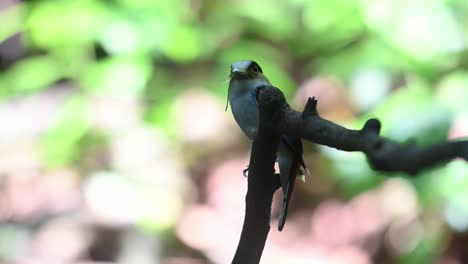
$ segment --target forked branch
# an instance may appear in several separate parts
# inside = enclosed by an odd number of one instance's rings
[[[270,228],[270,214],[273,194],[280,186],[279,177],[275,177],[274,166],[280,135],[284,133],[311,141],[320,144],[346,151],[360,151],[366,154],[367,158],[373,169],[388,172],[405,172],[413,175],[422,170],[458,157],[468,160],[468,140],[449,141],[426,147],[421,147],[414,143],[398,143],[379,136],[381,125],[377,119],[369,119],[361,130],[347,129],[320,117],[316,108],[318,101],[310,97],[303,112],[294,111],[287,103],[282,92],[277,88],[270,86],[263,86],[258,95],[260,118],[258,131],[253,143],[249,166],[248,189],[246,197],[246,210],[243,227],[237,250],[232,263],[241,264],[250,264],[259,263]]]

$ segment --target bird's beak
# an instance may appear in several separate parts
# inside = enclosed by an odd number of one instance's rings
[[[231,72],[230,77],[233,79],[241,80],[244,79],[248,79],[249,77],[248,73],[246,71],[235,69],[234,68]]]

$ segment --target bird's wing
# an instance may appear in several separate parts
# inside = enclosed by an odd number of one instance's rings
[[[303,147],[300,138],[294,137],[287,135],[282,135],[282,136],[281,140],[295,156],[300,162],[303,169],[303,174],[302,176],[305,174],[306,176],[310,177],[310,172],[305,164],[305,163],[302,156],[303,152]],[[256,86],[252,91],[252,95],[254,98],[257,105],[258,107],[258,101],[259,91],[265,87],[266,86],[262,85],[260,86]],[[305,178],[301,177],[301,180],[305,181]]]
[[[257,85],[259,86],[255,86],[252,90],[252,95],[257,106],[258,106],[258,98],[260,90],[264,88],[266,86],[264,85]]]
[[[300,165],[302,166],[304,170],[306,175],[310,177],[310,173],[304,161],[302,156],[303,152],[303,147],[300,138],[294,137],[287,135],[282,135],[281,139],[285,146],[293,153],[296,158],[296,159],[300,161]]]

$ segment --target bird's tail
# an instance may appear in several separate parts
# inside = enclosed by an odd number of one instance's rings
[[[286,189],[285,195],[283,199],[283,203],[280,214],[279,219],[278,226],[278,230],[281,231],[282,231],[286,221],[287,213],[290,199],[292,192],[290,189],[291,187],[292,189],[291,182],[289,182]]]

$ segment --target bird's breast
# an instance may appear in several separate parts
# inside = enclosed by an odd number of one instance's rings
[[[245,92],[247,93],[240,94],[230,97],[230,102],[233,115],[236,121],[241,129],[248,138],[252,140],[255,136],[258,127],[259,119],[258,107],[254,97],[253,93]]]

